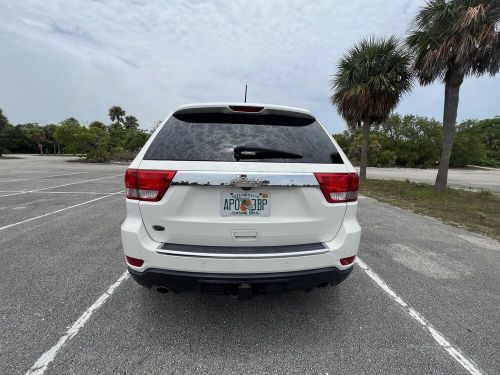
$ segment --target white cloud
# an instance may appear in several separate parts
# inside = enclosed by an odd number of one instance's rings
[[[400,0],[346,1],[206,1],[66,1],[31,1],[0,3],[0,45],[2,56],[0,63],[0,106],[12,122],[57,122],[72,115],[87,123],[95,119],[106,120],[107,108],[116,103],[138,117],[145,129],[180,104],[213,101],[238,101],[242,99],[245,82],[249,84],[249,100],[310,108],[333,130],[342,130],[344,125],[329,102],[328,82],[342,53],[354,43],[368,34],[402,34],[407,30],[409,20],[423,1]],[[495,115],[494,97],[498,95],[499,78],[487,78],[464,84],[459,116],[463,118]],[[404,112],[440,117],[442,108],[442,85],[420,88],[403,100],[399,109]]]

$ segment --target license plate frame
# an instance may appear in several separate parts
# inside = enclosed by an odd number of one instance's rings
[[[225,191],[220,193],[220,216],[225,217],[245,216],[248,217],[269,217],[271,214],[271,194],[267,191]]]

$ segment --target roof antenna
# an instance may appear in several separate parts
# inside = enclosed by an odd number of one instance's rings
[[[245,88],[244,103],[248,102],[247,101],[247,84],[245,84]]]

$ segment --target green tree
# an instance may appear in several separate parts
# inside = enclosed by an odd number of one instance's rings
[[[428,167],[436,164],[439,157],[439,146],[441,142],[441,125],[438,121],[424,117],[409,115],[401,116],[397,114],[393,114],[376,129],[380,136],[382,149],[395,151],[396,157],[396,164],[401,166],[410,167]]]
[[[57,152],[58,148],[58,144],[54,137],[54,134],[58,126],[54,124],[50,124],[43,127],[44,133],[45,133],[46,147],[47,153],[48,151],[48,146],[52,146],[54,156]]]
[[[481,141],[480,137],[473,133],[465,131],[458,131],[455,137],[452,154],[450,160],[450,165],[453,167],[464,167],[468,165],[479,165],[483,164],[486,158],[486,146]]]
[[[140,150],[144,144],[145,144],[149,137],[149,134],[141,130],[129,130],[126,135],[124,144],[124,148],[129,151],[133,151],[132,152]]]
[[[352,143],[353,133],[348,130],[346,130],[341,133],[333,134],[334,139],[344,152],[344,153],[348,154],[351,143]]]
[[[43,144],[46,140],[44,131],[42,127],[37,124],[30,124],[25,126],[24,131],[26,136],[39,150],[40,154],[43,154]]]
[[[31,141],[27,138],[23,129],[23,125],[13,126],[9,125],[4,131],[0,133],[0,148],[3,148],[11,152],[16,153],[29,152],[35,150]]]
[[[498,116],[493,118],[480,120],[475,125],[470,131],[472,131],[477,134],[480,138],[482,143],[486,146],[487,160],[487,164],[493,166],[500,167],[500,116]]]
[[[500,18],[500,0],[428,0],[427,4],[422,8],[416,16],[407,41],[415,56],[413,67],[419,79],[421,85],[429,85],[439,78],[445,85],[445,90],[443,120],[443,136],[442,153],[434,188],[442,192],[447,186],[448,171],[456,128],[456,121],[460,87],[465,77],[472,75],[478,76],[488,73],[494,76],[500,69],[500,39],[498,25]]]
[[[105,124],[99,121],[92,121],[94,122],[90,123],[89,128],[90,130],[94,129],[98,129],[106,131],[107,128]]]
[[[85,130],[82,130],[82,127],[76,119],[71,117],[61,122],[54,133],[54,138],[60,143],[64,146],[64,151],[69,152],[76,155],[80,151],[82,153],[81,146],[83,142],[87,141],[87,139],[82,139],[82,135],[85,138]]]
[[[0,156],[7,151],[8,151],[6,147],[3,146],[4,140],[4,134],[9,127],[10,125],[8,120],[3,114],[2,109],[0,109]]]
[[[454,153],[463,151],[476,152],[474,157],[469,154],[468,158],[474,158],[473,162],[469,160],[467,164],[474,164],[497,167],[500,166],[500,117],[480,120],[466,120],[457,126],[457,139],[460,135],[464,139],[472,139],[470,151],[463,147],[455,148],[455,140],[450,163],[453,167],[457,165],[456,160],[460,160],[461,158],[456,159],[453,162],[455,156]],[[484,155],[481,156],[481,151],[477,144],[478,140],[484,147]]]
[[[126,136],[127,130],[123,128],[120,124],[116,123],[112,123],[108,128],[108,132],[110,139],[109,149],[112,151],[116,149],[123,149],[125,136]]]
[[[377,161],[378,155],[382,147],[381,147],[379,134],[373,132],[368,135],[368,154],[367,166],[377,166]],[[353,135],[351,143],[349,146],[348,154],[352,157],[354,161],[359,161],[361,158],[364,138],[363,137],[362,131],[356,131]]]
[[[101,151],[109,151],[110,141],[110,136],[108,133],[108,129],[102,122],[94,121],[89,126],[89,132],[91,140],[90,143],[92,146],[94,148]]]
[[[126,114],[126,112],[119,106],[113,106],[109,109],[108,113],[110,118],[112,122],[115,122],[119,124],[123,124],[124,118]]]
[[[439,156],[439,147],[442,135],[441,131],[442,127],[438,121],[424,117],[409,115],[392,114],[381,124],[374,126],[369,137],[369,149],[368,166],[391,166],[396,165],[406,167],[427,167],[438,164]],[[355,128],[333,136],[353,162],[359,161],[362,141],[361,129]]]
[[[1,108],[0,110],[0,133],[6,130],[9,125],[9,122],[6,116],[3,113]]]
[[[136,129],[139,127],[139,123],[137,118],[133,116],[129,115],[130,116],[126,116],[123,124],[124,128],[129,129]]]
[[[371,37],[358,43],[343,56],[338,65],[337,72],[331,82],[332,95],[330,100],[336,107],[338,112],[346,121],[349,127],[354,128],[362,124],[362,141],[360,167],[360,175],[361,181],[366,181],[366,169],[368,161],[368,149],[370,126],[382,123],[399,102],[402,95],[411,90],[412,80],[410,69],[410,53],[401,45],[396,37],[392,36],[388,38],[377,38]]]

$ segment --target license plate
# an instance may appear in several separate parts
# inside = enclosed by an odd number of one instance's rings
[[[266,192],[221,192],[220,209],[221,216],[261,216],[263,217],[270,216],[270,193]]]

